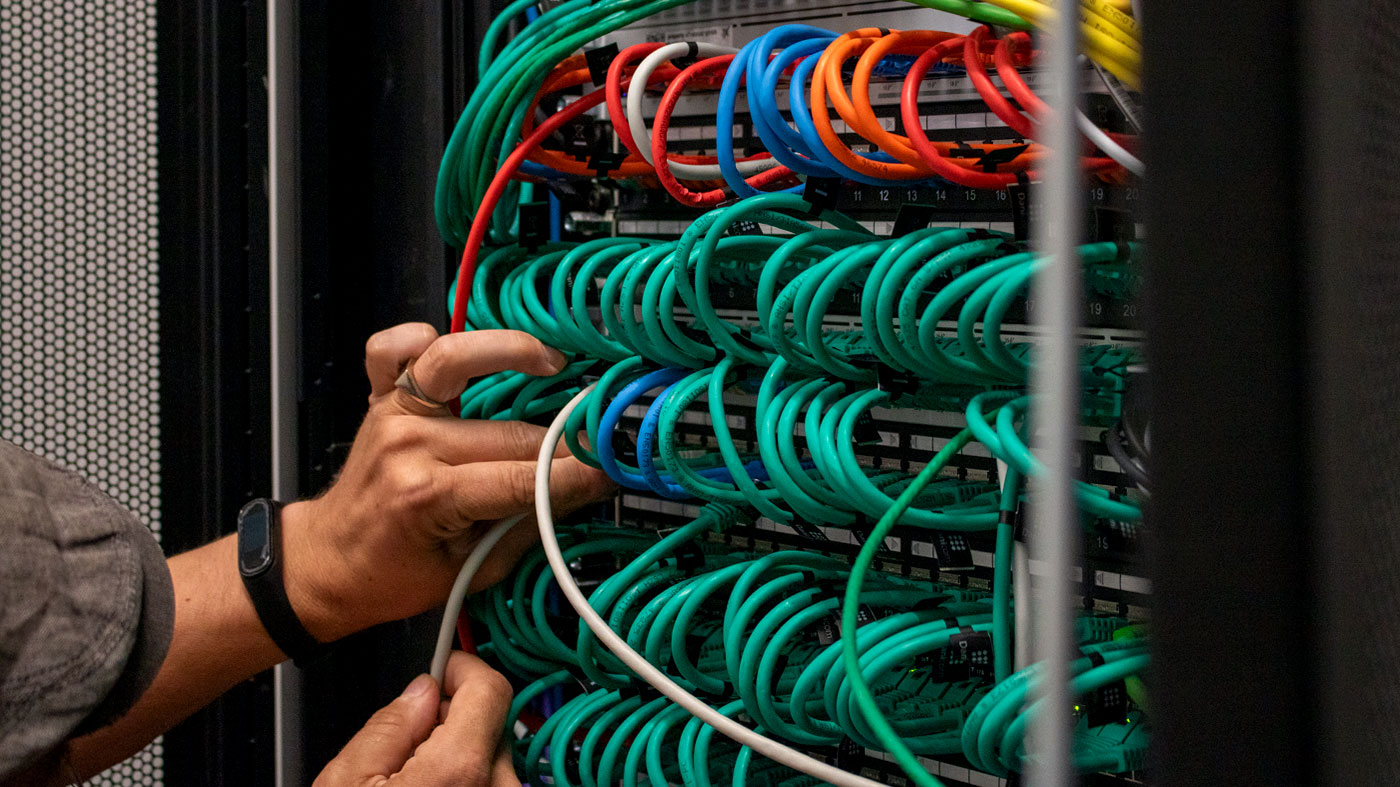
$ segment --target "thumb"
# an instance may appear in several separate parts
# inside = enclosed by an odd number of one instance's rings
[[[373,777],[386,777],[400,771],[419,744],[426,740],[437,723],[439,694],[436,682],[429,675],[419,675],[405,690],[403,694],[388,705],[376,712],[328,765],[316,785],[359,784]]]

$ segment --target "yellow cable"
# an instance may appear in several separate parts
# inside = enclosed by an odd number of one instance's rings
[[[1141,55],[1132,45],[1123,42],[1128,39],[1125,33],[1086,7],[1080,6],[1081,24],[1084,50],[1092,59],[1133,89],[1140,89],[1140,77]],[[1042,30],[1054,25],[1056,9],[1035,0],[987,0],[991,3],[1020,15]]]

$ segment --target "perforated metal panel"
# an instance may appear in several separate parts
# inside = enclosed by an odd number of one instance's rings
[[[139,515],[159,537],[158,314],[156,182],[156,3],[152,0],[94,4],[7,0],[0,4],[0,436],[81,473]],[[157,743],[88,784],[100,785],[159,785],[163,781],[161,744]]]

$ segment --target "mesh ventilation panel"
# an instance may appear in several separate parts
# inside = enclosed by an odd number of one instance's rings
[[[129,0],[120,4],[6,0],[0,4],[0,436],[83,474],[143,519],[159,537],[158,326],[156,132],[156,0]],[[160,741],[89,783],[93,785],[160,785],[163,781]]]

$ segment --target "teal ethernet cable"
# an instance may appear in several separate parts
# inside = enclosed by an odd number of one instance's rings
[[[640,770],[651,746],[651,740],[657,736],[661,738],[687,715],[685,709],[676,705],[670,705],[644,723],[629,748],[623,767],[623,787],[638,787]]]
[[[685,677],[700,691],[708,694],[717,695],[724,691],[726,681],[702,672],[689,656],[687,635],[694,629],[696,619],[705,603],[715,594],[736,581],[748,568],[749,562],[739,562],[697,578],[690,594],[684,598],[676,611],[670,631],[669,648],[672,663],[676,666],[678,672]],[[655,664],[660,659],[652,659]]]
[[[760,316],[766,334],[772,343],[775,351],[799,369],[810,374],[819,375],[824,371],[817,359],[802,344],[798,332],[786,330],[787,320],[792,311],[799,290],[803,284],[822,275],[824,268],[830,266],[831,257],[839,258],[852,253],[860,247],[850,246],[836,251],[828,258],[815,262],[790,279],[774,298],[771,311],[765,316]]]
[[[883,363],[897,370],[912,371],[917,363],[905,355],[898,339],[893,315],[894,301],[887,302],[888,313],[882,317],[877,314],[877,309],[902,278],[911,274],[910,268],[919,259],[934,256],[974,237],[974,230],[939,228],[935,227],[917,230],[887,243],[873,265],[865,281],[860,300],[861,321],[868,333],[872,350]],[[888,276],[895,277],[888,293],[884,287]],[[906,267],[896,266],[898,260],[906,260]],[[900,328],[906,330],[912,327],[905,325]]]
[[[558,304],[568,304],[567,319],[561,318],[561,328],[570,335],[582,353],[607,361],[618,362],[632,355],[632,351],[612,337],[599,332],[588,310],[588,293],[603,266],[615,265],[626,256],[646,246],[651,242],[639,239],[617,237],[596,239],[582,244],[565,256],[551,282],[551,296]]]
[[[815,275],[799,288],[793,308],[793,315],[808,352],[825,372],[832,376],[869,384],[876,381],[873,369],[857,367],[847,358],[838,357],[824,340],[824,325],[828,310],[836,294],[863,270],[871,266],[883,250],[883,243],[868,243],[856,248],[843,258],[831,257],[825,275]]]
[[[549,742],[551,776],[554,787],[572,787],[567,768],[568,758],[564,753],[571,750],[573,741],[583,724],[604,713],[622,700],[618,691],[600,691],[582,695],[584,699],[553,731]]]
[[[786,522],[791,520],[792,514],[772,501],[780,498],[780,491],[771,486],[760,490],[751,477],[744,458],[739,455],[729,426],[727,415],[724,409],[724,389],[735,372],[733,356],[725,356],[715,367],[708,381],[708,402],[711,425],[717,442],[720,455],[729,472],[731,480],[748,502],[761,514],[777,521]]]
[[[515,267],[506,276],[501,285],[501,310],[507,325],[535,336],[551,346],[558,341],[558,323],[539,300],[537,283],[533,280],[539,269],[556,264],[567,253],[561,249],[533,257],[526,264]]]
[[[1039,664],[1033,664],[994,686],[977,704],[968,715],[961,733],[963,754],[977,769],[1005,777],[1010,771],[1002,762],[996,750],[1008,726],[1019,715],[1041,668]],[[1098,658],[1108,664],[1143,653],[1145,646],[1142,642],[1129,645],[1112,643],[1104,645],[1084,647],[1084,651],[1097,654]],[[1070,673],[1073,678],[1092,668],[1096,660],[1087,655],[1070,662]]]
[[[828,588],[815,588],[802,591],[777,603],[756,622],[745,643],[741,654],[739,675],[744,679],[734,684],[750,716],[767,729],[776,731],[785,727],[776,715],[777,708],[765,705],[759,688],[761,684],[771,690],[776,683],[772,671],[773,661],[768,661],[768,671],[764,670],[764,652],[778,629],[790,618],[814,608],[828,611],[835,610],[839,603],[835,595],[840,591]],[[915,604],[924,597],[923,593],[912,588],[869,591],[863,598],[863,603],[875,607],[883,607]],[[792,739],[797,742],[813,745],[830,741],[822,739]],[[774,701],[770,690],[767,694],[769,704]]]
[[[795,234],[783,242],[770,256],[760,269],[756,293],[756,310],[768,341],[772,344],[775,335],[783,330],[781,324],[775,329],[771,324],[776,292],[780,289],[779,282],[784,273],[799,272],[837,250],[858,243],[869,241],[868,235],[844,230],[816,229],[808,232]]]
[[[780,386],[789,365],[785,358],[775,358],[765,375],[759,391],[755,414],[757,439],[760,458],[768,472],[770,480],[794,515],[812,523],[827,523],[847,527],[856,520],[850,512],[825,503],[806,491],[799,482],[799,478],[813,484],[808,471],[799,460],[790,461],[779,448],[779,440],[785,435],[790,442],[799,408],[788,408],[794,398],[807,396],[826,383],[819,379],[796,380],[773,393]],[[789,414],[792,418],[785,430],[780,423]]]
[[[910,628],[884,641],[879,649],[867,650],[862,656],[861,679],[870,684],[876,676],[913,663],[922,654],[948,647],[953,636],[962,630],[935,623]],[[947,754],[961,751],[957,730],[946,730],[946,722],[919,718],[904,720],[893,719],[890,723],[907,747],[919,754]],[[852,702],[854,682],[846,672],[847,680],[839,684],[834,705],[839,724],[869,743],[877,743],[864,715]],[[985,622],[969,625],[973,632],[991,632],[994,624],[984,618]]]
[[[736,521],[739,512],[726,507],[706,506],[695,519],[663,537],[631,560],[624,567],[601,583],[589,597],[590,604],[601,613],[606,613],[627,586],[639,580],[647,570],[672,554],[681,546],[697,539],[712,530],[720,529]],[[596,666],[595,658],[596,642],[591,631],[580,624],[576,648],[581,668],[597,685],[617,687],[609,682],[611,678]],[[613,668],[620,671],[620,664]]]
[[[645,757],[648,777],[651,787],[670,787],[666,775],[666,770],[662,761],[662,748],[664,740],[677,725],[691,718],[682,708],[680,713],[670,715],[664,718],[659,718],[646,740]]]
[[[630,261],[618,297],[618,314],[622,325],[627,327],[628,333],[633,339],[635,349],[646,358],[662,365],[684,368],[693,368],[712,361],[716,356],[715,348],[691,341],[684,350],[673,344],[655,322],[647,323],[644,305],[641,323],[637,319],[637,289],[648,285],[657,273],[668,269],[667,260],[675,247],[668,243],[665,254],[633,255],[625,260]],[[693,357],[686,350],[696,353]]]
[[[631,715],[641,708],[642,702],[640,695],[625,696],[617,703],[600,714],[596,721],[589,726],[579,747],[578,760],[579,784],[583,787],[598,787],[596,773],[593,767],[600,748],[609,737],[608,732],[618,725],[625,718]]]
[[[570,680],[571,676],[567,670],[557,670],[532,681],[522,688],[512,700],[505,719],[504,732],[508,740],[514,737],[513,728],[524,708],[545,692]]]
[[[789,700],[784,703],[793,721],[783,720],[777,697],[777,678],[780,662],[784,661],[788,647],[796,637],[821,620],[839,609],[839,599],[826,597],[787,618],[764,646],[755,675],[755,683],[752,690],[754,706],[748,712],[761,721],[763,726],[784,738],[805,745],[835,744],[844,732],[834,725],[821,726],[819,732],[795,722],[799,714],[796,696],[789,692]]]
[[[1071,680],[1069,694],[1071,698],[1076,698],[1094,690],[1142,672],[1149,666],[1150,656],[1145,652],[1116,661],[1093,667],[1077,675]],[[1034,702],[1012,721],[1001,738],[999,748],[1002,764],[1011,770],[1019,770],[1021,759],[1020,749],[1028,721],[1045,710],[1044,699]],[[1103,766],[1107,763],[1094,762],[1086,763],[1077,761],[1076,766],[1082,770]]]
[[[828,732],[842,736],[846,732],[834,722],[834,713],[820,719],[809,714],[811,709],[828,712],[828,702],[833,705],[844,669],[842,641],[837,641],[812,658],[800,671],[790,693],[789,708],[794,724],[800,728],[818,734]],[[969,625],[985,615],[985,603],[956,600],[962,591],[943,587],[950,599],[937,606],[930,605],[875,620],[860,627],[857,641],[861,653],[877,648],[884,640],[912,626],[936,620],[943,621],[945,625]]]
[[[997,433],[1003,452],[998,455],[1023,474],[1033,478],[1043,473],[1043,467],[1018,435],[1015,423],[1017,417],[1024,415],[1031,397],[1027,396],[1009,401],[997,414]],[[1082,481],[1075,481],[1076,498],[1080,507],[1093,515],[1117,521],[1139,521],[1142,515],[1140,507],[1127,499],[1120,499],[1108,490]]]
[[[540,659],[533,655],[519,649],[518,644],[512,640],[502,627],[500,620],[489,607],[472,606],[473,618],[481,621],[485,624],[490,641],[498,660],[506,671],[526,679],[549,673],[558,666],[558,663]]]
[[[545,718],[543,723],[526,745],[526,751],[523,764],[524,782],[531,784],[540,784],[540,769],[544,751],[556,727],[567,718],[573,704],[587,699],[587,695],[581,695],[567,703],[557,711]]]
[[[579,441],[579,433],[586,430],[590,446],[597,445],[598,431],[607,400],[632,378],[645,373],[643,358],[633,356],[610,366],[594,385],[584,406],[576,408],[571,412],[565,428],[564,439],[572,455],[591,467],[602,469],[595,453]]]
[[[914,314],[918,302],[917,289],[923,287],[926,269],[916,272],[900,301],[899,311],[901,323],[917,327],[900,335],[906,347],[933,367],[968,382],[980,384],[996,384],[1003,381],[996,375],[989,374],[970,359],[947,353],[944,347],[948,342],[940,342],[936,334],[938,324],[953,305],[964,298],[979,284],[987,278],[1030,258],[1029,253],[1021,252],[989,260],[970,268],[940,289],[916,320]],[[965,246],[976,248],[991,241],[975,241]],[[990,251],[997,251],[1004,248],[999,244]]]
[[[614,785],[617,781],[613,775],[618,759],[624,756],[622,752],[625,745],[630,752],[631,743],[636,739],[639,728],[668,707],[672,707],[666,697],[656,697],[643,705],[623,719],[605,745],[598,762],[595,780],[596,785]]]
[[[966,382],[966,377],[957,367],[939,364],[937,359],[928,356],[916,341],[917,311],[924,289],[939,279],[995,254],[1006,240],[998,235],[979,240],[973,231],[963,236],[970,239],[952,246],[944,246],[951,239],[937,234],[917,243],[893,260],[875,296],[876,325],[887,350],[894,354],[907,369],[933,380],[951,382]],[[897,315],[901,328],[897,335],[892,329]],[[934,249],[940,249],[931,258],[926,255]],[[864,298],[869,298],[871,294],[868,287]]]
[[[724,621],[725,641],[725,667],[731,683],[735,683],[739,668],[740,647],[738,643],[744,632],[738,616],[741,607],[753,593],[755,585],[763,575],[770,571],[786,571],[788,577],[802,579],[801,571],[833,573],[840,567],[840,562],[830,556],[802,551],[783,550],[759,557],[752,561],[736,580],[725,609]]]
[[[767,360],[763,355],[735,341],[726,325],[715,316],[709,288],[711,260],[729,228],[741,220],[760,221],[795,233],[816,230],[814,225],[776,211],[787,210],[806,214],[812,205],[796,195],[775,193],[746,198],[730,206],[707,214],[685,231],[672,257],[681,299],[699,319],[717,346],[746,363],[766,364]],[[820,218],[853,233],[871,235],[856,221],[835,211],[823,211]],[[692,281],[690,267],[694,269]]]
[[[548,609],[546,598],[549,582],[553,577],[553,569],[546,565],[535,580],[531,597],[531,613],[541,641],[550,654],[566,663],[576,663],[576,651],[560,639],[547,619]],[[564,551],[570,561],[586,555],[616,553],[622,551],[640,550],[644,542],[639,538],[618,537],[593,540],[574,545]],[[625,682],[625,677],[614,680]]]
[[[696,717],[692,717],[683,729],[677,749],[683,782],[688,787],[714,787],[709,773],[711,760],[709,750],[714,732],[714,728],[704,724]],[[715,709],[720,713],[728,717],[733,717],[743,710],[743,704],[737,700],[733,700]]]
[[[683,446],[679,443],[677,425],[685,412],[698,397],[715,387],[711,379],[716,370],[708,368],[695,371],[676,383],[661,409],[657,429],[660,456],[673,481],[696,496],[706,500],[743,506],[749,503],[752,495],[772,499],[778,496],[777,490],[771,488],[760,491],[755,487],[744,488],[744,484],[753,484],[743,461],[738,465],[738,473],[726,463],[729,479],[708,478],[697,469],[695,460],[682,456]],[[722,397],[710,395],[710,408],[713,422],[723,420]],[[721,424],[715,423],[716,434],[721,432]],[[717,408],[720,413],[719,417],[714,415]]]
[[[894,501],[861,471],[855,459],[852,433],[855,421],[861,411],[888,399],[888,393],[877,390],[852,393],[834,404],[823,417],[816,430],[823,452],[830,458],[826,465],[831,468],[828,480],[838,481],[842,489],[861,510],[875,517],[888,510]],[[987,530],[995,527],[998,516],[994,504],[983,499],[986,495],[977,495],[979,488],[958,482],[940,481],[936,508],[916,508],[906,505],[900,512],[899,523],[928,528],[956,530]],[[922,493],[926,483],[917,486],[918,492]],[[813,433],[809,427],[809,441]]]
[[[857,633],[859,600],[864,579],[885,536],[925,486],[933,480],[956,454],[973,438],[971,430],[965,428],[952,438],[930,461],[876,524],[853,563],[842,605],[843,629]],[[870,687],[860,674],[859,650],[857,646],[858,633],[842,640],[842,654],[855,699],[876,736],[906,774],[918,787],[942,787],[941,781],[924,769],[913,752],[906,746],[878,708]]]
[[[653,642],[653,623],[667,607],[672,598],[683,593],[688,593],[692,585],[697,581],[695,577],[687,577],[664,589],[642,606],[630,625],[626,639],[627,644],[639,653],[645,653],[648,643],[653,645],[652,658],[660,661],[660,633]],[[676,681],[690,690],[695,688],[682,679]]]

